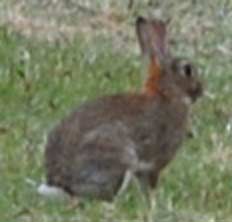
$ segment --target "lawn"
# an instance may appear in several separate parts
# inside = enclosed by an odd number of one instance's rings
[[[43,0],[40,6],[33,5],[31,0],[19,1],[28,3],[18,10],[16,1],[2,1],[0,8],[1,15],[0,38],[0,178],[0,221],[14,222],[19,221],[39,221],[43,222],[64,221],[96,222],[109,221],[140,221],[145,207],[137,187],[133,184],[128,192],[111,205],[96,201],[87,201],[78,208],[71,208],[67,201],[53,201],[42,198],[36,192],[37,186],[44,180],[43,153],[47,134],[57,122],[79,104],[97,97],[132,90],[139,90],[144,74],[144,66],[136,43],[133,25],[136,15],[150,13],[171,19],[169,26],[173,52],[178,55],[188,57],[198,65],[205,88],[205,95],[193,109],[190,129],[193,136],[187,139],[176,158],[163,173],[156,192],[157,204],[153,221],[166,222],[230,222],[232,218],[232,96],[232,28],[231,24],[232,10],[232,1],[205,1],[157,1],[148,7],[146,1],[135,1],[132,9],[128,10],[122,0],[117,4],[110,0],[98,1],[89,5],[79,1],[79,6],[75,8],[75,1],[68,1],[67,10],[73,8],[76,16],[60,15],[59,6],[54,11],[53,23],[50,15],[52,11]]]

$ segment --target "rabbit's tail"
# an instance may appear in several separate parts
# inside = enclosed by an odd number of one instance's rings
[[[62,188],[55,186],[53,186],[43,183],[38,187],[37,191],[40,195],[46,197],[50,199],[65,199],[69,197],[69,196]]]

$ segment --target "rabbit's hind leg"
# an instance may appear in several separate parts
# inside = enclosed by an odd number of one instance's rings
[[[128,188],[132,180],[133,174],[133,172],[129,170],[128,169],[125,173],[121,186],[118,191],[117,193],[117,197],[120,197]]]

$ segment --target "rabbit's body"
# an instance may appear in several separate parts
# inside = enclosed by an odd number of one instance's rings
[[[128,169],[135,172],[144,171],[151,175],[151,185],[154,184],[159,171],[172,159],[184,136],[188,109],[188,105],[180,100],[163,100],[159,95],[152,97],[137,94],[139,95],[121,95],[103,98],[91,103],[83,105],[76,111],[72,113],[70,117],[66,119],[51,133],[46,150],[47,159],[48,181],[51,185],[61,186],[65,190],[72,194],[83,196],[93,196],[105,199],[111,199],[118,190]],[[91,188],[86,185],[91,183]],[[144,164],[144,168],[139,166]],[[108,184],[110,188],[106,188]]]
[[[190,106],[202,93],[201,83],[195,74],[195,70],[189,62],[171,57],[166,46],[166,31],[165,24],[161,21],[139,18],[136,25],[142,51],[150,57],[149,76],[142,93],[126,93],[122,95],[107,96],[84,104],[66,118],[50,133],[45,153],[47,176],[48,185],[61,188],[71,195],[82,197],[92,197],[102,199],[111,200],[119,190],[124,180],[125,175],[129,172],[137,177],[145,189],[155,187],[161,170],[173,159],[177,150],[180,146],[186,133],[186,127]]]

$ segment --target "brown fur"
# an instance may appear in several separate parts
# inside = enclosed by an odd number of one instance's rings
[[[131,171],[136,175],[140,181],[148,187],[155,187],[161,170],[173,159],[185,136],[186,132],[186,128],[190,104],[186,103],[186,98],[194,100],[201,95],[201,85],[195,74],[191,76],[182,75],[183,67],[182,60],[173,59],[162,44],[166,44],[164,40],[166,31],[163,23],[155,22],[139,18],[137,22],[137,32],[145,55],[148,51],[151,63],[148,78],[145,84],[145,88],[144,93],[130,93],[119,95],[108,96],[83,104],[66,118],[50,133],[46,147],[45,155],[47,175],[47,181],[49,185],[59,186],[72,195],[83,197],[90,197],[109,200],[113,198],[119,189],[126,171]],[[144,162],[147,167],[141,167]],[[144,41],[148,37],[149,41]],[[152,38],[155,34],[155,40]],[[155,28],[158,24],[159,28]]]
[[[155,61],[151,61],[149,68],[149,73],[147,80],[145,82],[144,89],[144,93],[149,96],[154,96],[158,93],[159,89],[160,72],[161,72],[160,68],[156,61],[154,60]]]

